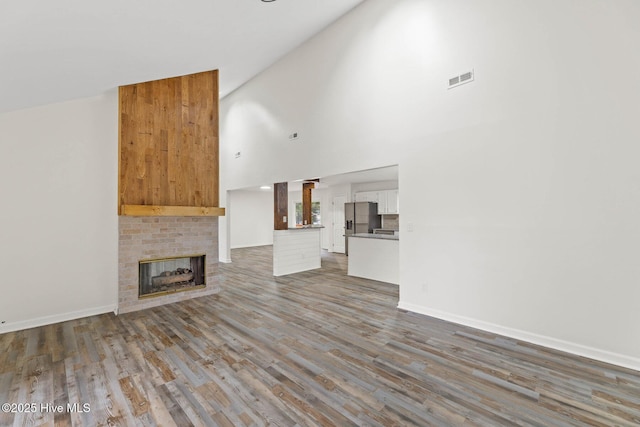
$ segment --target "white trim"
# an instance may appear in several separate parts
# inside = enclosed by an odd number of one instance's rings
[[[264,243],[256,242],[258,243],[247,244],[235,245],[231,247],[232,250],[235,249],[250,248],[264,246],[271,246],[274,244],[272,243]]]
[[[229,257],[229,259],[223,258],[219,258],[219,262],[222,263],[229,264],[227,263],[232,263],[232,261]]]
[[[0,333],[5,333],[38,327],[57,323],[81,318],[113,312],[117,314],[118,307],[114,305],[109,305],[107,306],[97,307],[90,309],[83,310],[59,314],[42,317],[0,325]]]
[[[512,338],[585,357],[599,361],[635,370],[640,371],[640,359],[587,346],[525,331],[506,327],[495,324],[453,314],[405,302],[399,301],[397,308],[433,317],[443,320],[475,328]]]

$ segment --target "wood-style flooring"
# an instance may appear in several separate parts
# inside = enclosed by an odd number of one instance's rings
[[[399,289],[394,285],[346,276],[346,256],[324,253],[321,270],[274,278],[271,274],[271,247],[233,250],[233,264],[220,265],[221,294],[118,316],[108,314],[0,335],[0,403],[25,404],[36,412],[0,412],[0,425],[149,426],[411,426],[497,426],[520,425],[553,426],[603,426],[640,424],[640,373],[396,309]],[[68,411],[67,404],[78,404],[75,411]]]

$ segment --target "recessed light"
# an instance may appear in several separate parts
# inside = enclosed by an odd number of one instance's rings
[[[263,2],[273,2],[276,0],[260,0]]]

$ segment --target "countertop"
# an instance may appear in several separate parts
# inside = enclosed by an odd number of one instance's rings
[[[294,227],[289,227],[288,230],[301,230],[318,229],[325,228],[324,226],[320,225],[304,225],[306,226]]]
[[[372,233],[356,233],[350,237],[367,238],[375,239],[390,240],[399,240],[399,235],[374,234]]]

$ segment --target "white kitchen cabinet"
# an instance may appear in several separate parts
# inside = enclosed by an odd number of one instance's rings
[[[386,214],[387,212],[387,196],[386,191],[378,191],[377,194],[377,212],[379,215]]]
[[[385,190],[377,192],[378,212],[379,215],[388,214],[398,214],[398,189],[394,190]]]
[[[399,204],[398,189],[395,190],[390,190],[386,191],[386,214],[399,214]]]
[[[378,203],[378,192],[374,191],[368,191],[366,192],[361,192],[355,193],[355,201],[358,202],[374,202]]]
[[[378,203],[377,212],[379,215],[388,214],[399,214],[399,206],[398,189],[391,190],[369,191],[355,193],[355,202],[374,202]]]

